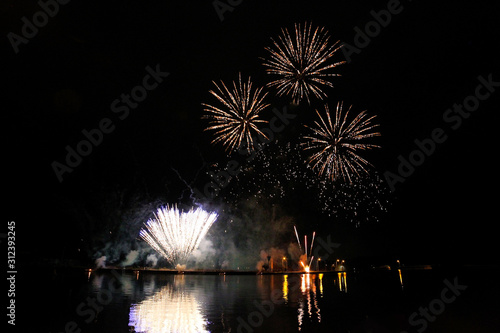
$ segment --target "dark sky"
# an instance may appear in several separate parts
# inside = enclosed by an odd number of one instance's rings
[[[40,253],[47,257],[58,257],[62,247],[73,253],[79,239],[91,237],[98,225],[117,204],[116,193],[125,193],[128,201],[176,203],[186,188],[172,169],[178,170],[185,180],[200,188],[207,180],[205,174],[213,163],[225,164],[229,159],[218,146],[210,146],[210,134],[204,131],[201,103],[211,101],[212,80],[228,82],[237,78],[238,72],[251,76],[257,85],[264,85],[268,79],[261,64],[271,37],[278,35],[281,27],[291,28],[295,22],[310,22],[327,28],[334,39],[355,46],[355,26],[364,31],[366,23],[374,20],[371,13],[387,8],[388,1],[245,1],[224,13],[221,21],[211,1],[113,2],[90,4],[74,0],[61,7],[16,54],[7,36],[10,31],[21,36],[24,16],[30,20],[41,9],[37,3],[19,5],[15,0],[2,5],[4,103],[3,121],[5,130],[4,169],[7,220],[15,220],[18,226],[19,252],[28,255]],[[330,106],[341,100],[378,116],[382,148],[369,156],[377,173],[397,172],[400,155],[407,158],[416,148],[414,141],[429,138],[434,128],[442,128],[447,138],[392,194],[389,211],[380,222],[355,227],[351,224],[329,218],[307,207],[303,210],[314,220],[313,227],[336,235],[335,239],[357,255],[387,254],[425,261],[473,261],[492,259],[496,242],[497,160],[496,127],[499,87],[455,130],[442,118],[446,110],[474,95],[480,76],[500,82],[498,67],[499,9],[471,3],[457,5],[418,1],[402,1],[401,10],[358,54],[352,54],[352,61],[337,70],[342,76],[334,79],[335,88],[326,90]],[[115,127],[72,172],[59,182],[51,166],[52,161],[64,162],[66,145],[74,147],[83,139],[82,130],[95,129],[103,118],[111,118]],[[112,102],[142,82],[148,66],[170,73],[123,121],[111,109]],[[311,120],[321,103],[314,101],[312,106],[301,105],[301,121]],[[287,98],[276,98],[270,89],[270,103],[278,109],[288,104]],[[296,222],[306,230],[311,224],[300,213]],[[194,178],[205,160],[206,164],[199,177]],[[340,52],[335,60],[344,60]],[[180,201],[188,203],[185,195]]]

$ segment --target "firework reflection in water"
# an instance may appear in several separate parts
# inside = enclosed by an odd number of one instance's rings
[[[137,304],[131,306],[129,317],[129,325],[134,327],[134,332],[164,333],[171,332],[181,332],[192,333],[208,332],[207,327],[207,320],[201,311],[202,305],[184,286],[183,275],[175,277],[174,285],[170,284],[161,288],[161,290]]]

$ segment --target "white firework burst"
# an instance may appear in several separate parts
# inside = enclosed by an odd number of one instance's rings
[[[210,213],[200,208],[195,209],[193,208],[187,212],[181,211],[176,207],[166,207],[158,208],[155,218],[151,219],[146,222],[144,227],[140,232],[140,237],[144,240],[156,251],[168,260],[172,265],[181,264],[185,264],[189,256],[198,246],[218,216],[216,213]]]

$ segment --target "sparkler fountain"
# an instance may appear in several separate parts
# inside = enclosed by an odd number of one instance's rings
[[[144,227],[140,232],[140,237],[144,240],[156,251],[170,262],[174,266],[181,267],[185,265],[189,256],[198,246],[218,216],[215,212],[210,213],[200,208],[195,209],[191,208],[188,212],[179,211],[177,207],[166,207],[159,208],[154,218],[147,221]]]

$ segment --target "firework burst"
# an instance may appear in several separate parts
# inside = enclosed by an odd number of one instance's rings
[[[260,135],[267,139],[267,137],[257,127],[256,123],[266,123],[267,121],[259,119],[259,113],[270,105],[264,102],[267,93],[263,93],[262,88],[258,88],[253,92],[251,78],[249,77],[247,83],[243,83],[240,72],[238,84],[233,81],[233,86],[231,91],[222,81],[220,86],[213,82],[217,89],[209,92],[218,99],[217,100],[223,104],[223,108],[218,107],[203,103],[205,107],[204,111],[208,113],[201,118],[210,120],[209,127],[205,130],[214,130],[216,138],[211,142],[214,144],[221,142],[229,153],[244,144],[248,151],[254,150],[253,139],[252,135]]]
[[[310,150],[314,153],[309,157],[308,162],[321,176],[326,175],[332,182],[342,178],[342,179],[351,183],[354,176],[359,176],[360,172],[368,173],[366,166],[372,165],[356,153],[360,150],[366,150],[374,148],[379,148],[379,146],[368,143],[364,143],[364,140],[377,136],[381,136],[379,132],[372,132],[372,130],[379,125],[371,123],[375,116],[368,117],[366,111],[362,111],[351,121],[347,120],[351,107],[343,115],[342,108],[343,103],[339,102],[337,105],[335,117],[334,121],[332,122],[328,105],[325,105],[326,116],[322,117],[320,113],[316,110],[319,120],[315,122],[315,127],[310,128],[314,134],[308,136],[304,136],[305,142],[302,143],[306,150]]]
[[[168,207],[159,208],[153,219],[148,220],[144,227],[140,232],[140,237],[144,240],[156,251],[168,260],[172,265],[181,264],[185,264],[189,256],[198,246],[218,216],[216,213],[209,213],[200,208],[186,212],[180,211],[175,207]]]
[[[309,95],[312,94],[320,100],[328,96],[322,91],[322,86],[334,87],[326,78],[341,75],[333,73],[326,73],[326,71],[344,63],[344,61],[328,64],[328,60],[341,48],[338,41],[333,44],[328,43],[330,38],[326,29],[317,27],[313,30],[312,24],[306,22],[303,29],[300,24],[295,24],[295,36],[291,35],[286,28],[282,30],[282,34],[277,41],[271,38],[274,46],[265,48],[270,54],[268,59],[264,59],[264,65],[268,74],[280,77],[267,85],[278,89],[277,96],[290,95],[297,105],[304,97],[310,103]]]

